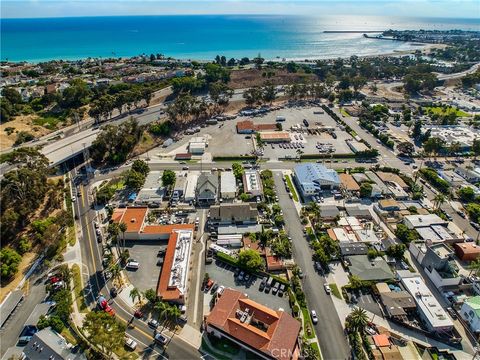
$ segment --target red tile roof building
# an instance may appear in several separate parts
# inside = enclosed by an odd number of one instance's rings
[[[237,127],[237,133],[242,134],[250,134],[255,132],[264,131],[274,131],[278,130],[277,126],[275,123],[267,124],[254,124],[252,121],[248,120],[243,120],[245,121],[241,121],[237,122],[236,129]]]
[[[278,359],[283,360],[298,359],[299,355],[298,339],[300,328],[300,322],[284,311],[275,311],[251,300],[244,294],[232,289],[225,289],[212,311],[205,319],[205,326],[207,333],[220,338],[224,337],[229,339],[263,359]]]
[[[157,286],[157,294],[162,300],[180,303],[185,303],[185,298],[188,279],[189,263],[194,230],[194,224],[152,225],[147,224],[145,220],[148,212],[148,207],[129,207],[122,209],[116,209],[111,217],[114,223],[126,222],[127,226],[127,230],[124,237],[128,240],[151,240],[168,239],[168,243],[161,272],[159,278]]]

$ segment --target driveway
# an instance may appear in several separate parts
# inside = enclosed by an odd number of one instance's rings
[[[141,291],[144,291],[148,289],[156,289],[159,275],[161,270],[161,266],[157,266],[157,261],[161,258],[156,256],[160,249],[166,249],[167,243],[166,241],[147,241],[143,242],[127,242],[126,246],[128,249],[130,254],[130,258],[137,260],[140,264],[139,269],[135,270],[125,270],[125,274],[127,275],[129,280],[135,287]]]
[[[319,322],[315,327],[322,353],[324,359],[347,359],[350,355],[350,351],[338,316],[331,296],[325,293],[323,286],[325,279],[317,274],[314,268],[312,258],[312,253],[306,240],[303,235],[302,226],[293,202],[289,197],[285,189],[282,178],[282,172],[274,171],[274,178],[280,205],[283,211],[287,230],[293,239],[293,252],[296,263],[301,267],[305,275],[303,282],[303,287],[309,307],[316,310],[319,318]]]
[[[205,271],[209,274],[210,278],[219,284],[225,286],[225,288],[232,288],[247,294],[250,299],[275,310],[282,308],[287,311],[289,310],[288,298],[285,293],[283,297],[269,293],[261,292],[258,290],[261,280],[261,279],[254,276],[247,282],[239,282],[234,276],[234,267],[217,260],[211,264],[205,265]],[[204,304],[209,304],[210,296],[206,294],[205,297]]]

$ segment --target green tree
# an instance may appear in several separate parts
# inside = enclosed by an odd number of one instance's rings
[[[157,302],[158,298],[156,291],[153,289],[147,289],[144,293],[144,297],[146,298],[150,305],[154,305]]]
[[[132,190],[137,191],[141,189],[145,182],[146,178],[144,174],[131,169],[131,170],[127,171],[126,173],[124,182],[126,187]]]
[[[132,165],[132,170],[133,170],[144,175],[146,177],[150,171],[150,169],[148,163],[142,160],[137,159],[137,160],[134,161]]]
[[[442,194],[438,194],[434,196],[433,202],[435,209],[439,209],[441,205],[445,203],[446,201],[446,197]]]
[[[168,307],[166,316],[171,322],[176,323],[178,319],[181,315],[181,311],[180,310],[177,306],[173,305]]]
[[[413,127],[412,132],[412,137],[416,139],[420,138],[420,137],[422,134],[422,127],[423,125],[421,120],[416,120]]]
[[[115,350],[122,348],[124,344],[125,330],[126,330],[125,325],[119,322],[109,314],[105,312],[100,312],[90,311],[85,317],[83,324],[83,329],[88,340],[97,347],[110,358]]]
[[[244,173],[244,169],[242,165],[239,163],[235,162],[233,163],[232,164],[232,170],[236,179],[241,179]]]
[[[169,304],[161,300],[159,301],[158,301],[154,304],[154,308],[158,313],[158,319],[163,318],[165,321],[169,310],[170,306]]]
[[[18,265],[20,264],[22,257],[13,249],[6,247],[0,250],[0,260],[1,266],[0,264],[1,274],[2,278],[8,279],[15,275],[18,269]]]
[[[347,316],[346,321],[346,328],[351,332],[358,332],[363,333],[363,332],[369,321],[368,315],[364,309],[357,307],[355,307],[351,313]]]
[[[175,180],[176,178],[175,173],[171,170],[164,170],[163,174],[162,175],[162,184],[167,187],[172,186],[175,184]]]
[[[441,152],[445,149],[445,143],[442,139],[435,137],[430,137],[423,145],[424,150],[427,154],[431,154],[435,157]]]
[[[139,290],[136,288],[134,288],[130,290],[129,296],[132,300],[133,303],[135,303],[137,299],[140,300],[141,298],[141,294]]]
[[[478,276],[479,274],[480,276],[480,258],[477,258],[477,259],[471,262],[468,267],[470,270],[469,276],[473,273]]]
[[[419,236],[417,232],[413,229],[408,229],[408,227],[403,224],[398,224],[395,231],[395,235],[404,243],[408,246],[408,244],[412,241],[419,239]]]
[[[475,197],[475,193],[473,189],[470,187],[463,187],[457,191],[457,194],[459,198],[461,201],[466,203],[474,201]]]
[[[414,150],[414,145],[410,142],[408,140],[397,145],[397,151],[408,156],[410,156],[413,154]]]
[[[122,233],[122,254],[125,248],[125,232],[127,231],[128,227],[126,223],[122,221],[122,222],[119,223],[118,226],[119,231]]]
[[[360,186],[360,197],[367,198],[371,196],[373,188],[371,184],[367,182],[363,182]]]
[[[265,267],[264,261],[258,252],[252,249],[246,249],[248,250],[243,250],[239,253],[238,260],[239,265],[240,265],[245,268],[250,269],[254,272],[259,270],[263,270]]]
[[[209,85],[209,94],[211,98],[215,105],[215,110],[219,111],[219,109],[227,107],[231,98],[233,95],[233,89],[229,88],[225,83],[219,81]]]
[[[271,104],[276,98],[276,92],[275,87],[272,82],[268,82],[264,84],[262,88],[262,98],[266,103],[270,103]]]
[[[480,155],[480,138],[477,138],[473,140],[472,147],[472,151],[474,155],[475,159]]]
[[[392,245],[387,249],[386,254],[398,260],[402,259],[405,251],[406,251],[406,246],[403,244],[396,244]]]

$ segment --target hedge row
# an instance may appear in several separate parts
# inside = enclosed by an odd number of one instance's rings
[[[256,157],[254,156],[248,155],[250,156],[215,156],[213,157],[213,161],[243,161],[248,160],[252,161],[256,160]]]

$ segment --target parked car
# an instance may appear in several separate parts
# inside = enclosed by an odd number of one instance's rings
[[[326,293],[329,295],[331,294],[331,289],[329,285],[328,284],[324,284],[324,288]]]
[[[311,312],[310,313],[312,322],[314,325],[318,323],[318,318],[315,310],[311,310]]]
[[[285,290],[286,287],[285,284],[281,284],[278,292],[278,296],[283,297]]]
[[[280,286],[280,284],[278,281],[273,287],[272,289],[272,293],[273,295],[277,294]]]
[[[134,317],[137,318],[143,318],[144,314],[140,310],[136,310],[134,313]]]
[[[132,339],[128,337],[126,337],[125,340],[125,346],[132,351],[134,351],[135,350],[137,346],[137,342]]]
[[[212,286],[211,291],[212,294],[216,292],[219,287],[219,285],[220,284],[216,283]]]
[[[259,291],[263,291],[265,287],[267,282],[267,278],[263,278],[259,286]]]
[[[216,292],[217,296],[221,296],[223,293],[225,289],[226,288],[222,285],[220,286],[219,286]]]
[[[160,333],[157,333],[154,338],[155,342],[160,345],[163,346],[165,346],[168,342],[169,338],[164,335]]]
[[[110,290],[110,294],[112,298],[113,296],[113,298],[117,296],[118,294],[117,289],[114,287],[113,286]]]
[[[454,310],[453,308],[449,307],[446,309],[448,313],[449,313],[452,318],[452,319],[456,320],[458,318],[457,314]]]
[[[148,326],[154,329],[156,329],[159,325],[158,321],[154,319],[150,319],[148,322]]]
[[[131,259],[127,262],[126,268],[129,269],[135,270],[139,268],[139,262],[135,260]]]

